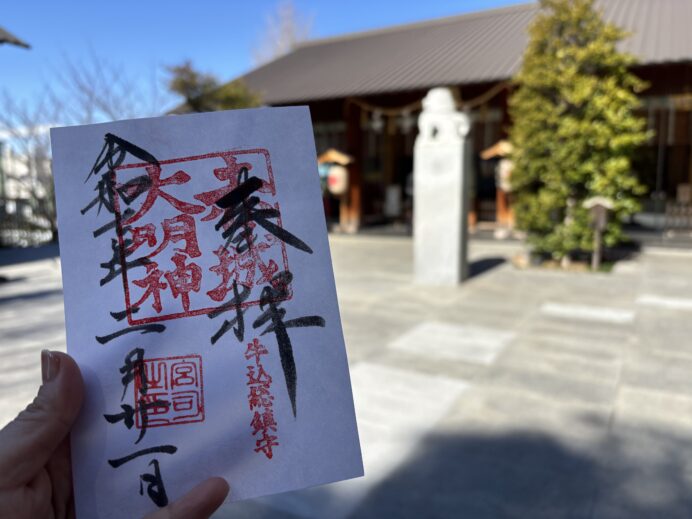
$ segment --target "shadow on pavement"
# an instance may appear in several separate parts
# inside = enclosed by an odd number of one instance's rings
[[[59,248],[57,243],[48,244],[36,247],[16,248],[0,248],[0,267],[29,262],[55,258],[59,258]]]
[[[17,282],[26,281],[26,276],[10,277],[2,275],[0,275],[0,284],[10,283]]]
[[[401,518],[466,518],[470,519],[535,518],[663,518],[692,517],[692,483],[687,476],[689,467],[674,451],[636,464],[621,440],[587,453],[571,450],[547,435],[528,433],[501,435],[435,435],[427,438],[408,461],[372,490],[351,517],[364,518],[396,517]],[[689,441],[684,445],[668,442],[672,446],[689,451]]]
[[[31,292],[0,297],[0,305],[10,304],[33,301],[34,300],[53,296],[62,295],[62,289],[53,289]]]
[[[506,262],[506,259],[501,257],[490,257],[474,261],[469,264],[469,277],[472,278],[482,275],[498,267]]]

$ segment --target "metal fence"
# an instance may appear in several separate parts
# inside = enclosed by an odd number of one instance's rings
[[[30,200],[0,198],[0,247],[23,247],[39,245],[51,241],[52,235],[49,223],[43,219],[36,217],[33,205]]]
[[[692,204],[679,202],[670,202],[666,204],[664,229],[668,232],[681,231],[692,231]]]

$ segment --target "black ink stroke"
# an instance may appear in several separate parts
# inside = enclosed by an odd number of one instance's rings
[[[105,344],[110,341],[128,333],[140,332],[141,334],[156,333],[162,333],[167,328],[161,324],[145,324],[143,325],[138,325],[123,329],[104,336],[95,336],[96,340],[101,344]]]
[[[159,466],[158,460],[154,459],[148,464],[154,466],[154,474],[145,473],[140,475],[140,495],[143,495],[143,483],[147,483],[147,495],[159,508],[167,506],[169,501],[165,489]]]
[[[239,293],[236,281],[233,281],[233,298],[209,313],[208,317],[212,319],[229,310],[235,310],[236,314],[234,318],[230,320],[225,320],[217,332],[211,338],[211,344],[213,345],[232,328],[237,340],[242,342],[244,337],[244,311],[240,305],[249,297],[251,290],[242,284],[243,291]]]
[[[134,144],[111,133],[107,133],[103,136],[105,142],[86,180],[88,180],[93,175],[97,175],[106,164],[109,170],[113,170],[120,166],[123,162],[127,153],[128,153],[143,161],[153,165],[160,166],[159,161],[149,152]]]
[[[156,400],[148,403],[141,397],[136,408],[126,404],[121,404],[122,413],[113,414],[103,414],[104,417],[109,423],[114,424],[122,421],[128,430],[132,428],[135,422],[134,417],[137,412],[140,417],[141,425],[138,438],[135,442],[135,446],[143,439],[148,427],[149,416],[147,410],[162,407],[168,409],[171,403],[165,400]]]
[[[271,321],[270,325],[263,331],[262,335],[271,332],[275,334],[279,352],[281,364],[294,417],[297,413],[296,403],[297,383],[297,374],[292,345],[287,329],[291,328],[312,326],[325,327],[326,321],[320,316],[307,316],[287,321],[283,320],[286,310],[278,306],[278,302],[285,294],[292,279],[291,272],[282,272],[273,278],[273,284],[263,288],[260,297],[260,308],[264,312],[253,322],[253,328],[256,329]]]
[[[252,246],[252,231],[249,227],[250,222],[254,222],[285,243],[299,250],[312,254],[312,249],[304,242],[296,236],[270,220],[280,218],[279,209],[273,208],[256,209],[261,199],[257,196],[249,196],[261,188],[263,184],[260,178],[254,176],[247,179],[247,169],[243,167],[238,175],[239,183],[237,187],[227,194],[216,201],[216,205],[225,211],[214,227],[217,231],[223,228],[222,236],[227,239],[226,248],[232,243],[237,244],[244,239],[248,247],[239,247],[236,251],[241,252]],[[241,229],[241,233],[237,234]]]
[[[137,451],[129,455],[116,459],[108,460],[109,465],[114,468],[117,468],[141,456],[158,453],[173,454],[177,452],[177,447],[170,445],[163,445],[161,446],[151,447]]]

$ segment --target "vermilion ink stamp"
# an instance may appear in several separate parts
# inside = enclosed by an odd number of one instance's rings
[[[114,245],[114,253],[119,258],[123,282],[126,315],[130,326],[212,313],[233,297],[233,286],[242,291],[249,290],[250,294],[240,306],[245,308],[259,303],[261,287],[269,283],[278,272],[289,270],[285,243],[261,224],[268,221],[265,215],[274,211],[278,216],[266,226],[282,227],[269,151],[259,148],[215,153],[159,161],[157,165],[146,163],[127,164],[115,168],[112,180],[114,213],[116,219],[117,241]],[[257,181],[258,188],[249,200],[242,201],[244,210],[258,216],[247,219],[238,226],[238,211],[229,214],[217,204],[249,177]],[[283,299],[292,299],[290,291]],[[200,265],[213,265],[205,270]],[[223,237],[228,233],[233,239]]]
[[[205,417],[202,360],[200,354],[174,357],[149,359],[144,359],[137,369],[143,369],[146,377],[134,376],[135,386],[135,407],[141,399],[146,405],[158,401],[165,401],[169,405],[148,407],[146,411],[147,419],[146,427],[154,427],[199,422],[203,422]],[[141,429],[143,425],[140,413],[135,413],[136,428]],[[142,388],[142,379],[146,380],[146,388]]]

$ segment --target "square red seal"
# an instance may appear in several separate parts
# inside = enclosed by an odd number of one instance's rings
[[[146,405],[158,400],[169,402],[168,406],[146,407],[147,427],[153,427],[200,422],[204,421],[205,416],[203,387],[202,364],[201,356],[193,354],[185,356],[150,359],[144,359],[142,364],[147,383],[146,393],[142,394],[142,381],[140,376],[135,376],[135,406],[139,407],[139,400],[143,398]],[[137,428],[142,429],[141,413],[135,413]]]
[[[143,163],[120,165],[113,174],[113,207],[116,219],[117,240],[111,244],[122,274],[126,314],[130,326],[211,313],[233,298],[235,289],[242,293],[250,292],[240,307],[257,305],[263,288],[280,272],[289,270],[285,243],[251,218],[242,219],[236,211],[227,213],[216,203],[248,180],[257,187],[243,207],[261,216],[273,212],[279,215],[270,224],[282,227],[279,205],[269,152],[260,148],[213,153],[158,161],[158,165]],[[232,240],[223,234],[227,231],[236,239]],[[284,299],[291,299],[290,291]]]

